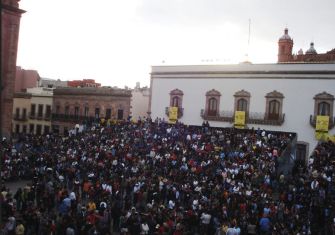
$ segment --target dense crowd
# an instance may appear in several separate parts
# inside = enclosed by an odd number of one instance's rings
[[[285,174],[279,170],[280,155],[292,140],[290,133],[270,132],[258,129],[242,130],[230,128],[211,128],[206,122],[202,127],[188,126],[179,123],[171,125],[161,121],[142,120],[136,123],[122,122],[109,126],[95,125],[80,133],[75,133],[65,138],[57,135],[50,134],[42,136],[24,135],[15,144],[6,140],[2,140],[1,147],[3,152],[1,176],[4,180],[31,179],[31,183],[13,193],[3,185],[0,193],[2,210],[2,233],[7,234],[45,235],[54,234],[78,235],[109,234],[223,234],[231,235],[246,234],[335,234],[335,210],[334,206],[335,194],[335,144],[330,142],[318,144],[307,165],[297,163],[290,174]]]

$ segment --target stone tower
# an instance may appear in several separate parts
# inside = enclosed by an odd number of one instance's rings
[[[278,42],[278,63],[284,62],[288,62],[292,60],[293,39],[288,35],[288,30],[289,29],[285,28],[283,37],[281,36]]]
[[[14,90],[16,71],[16,61],[17,57],[18,41],[20,21],[21,16],[25,11],[19,9],[19,0],[1,0],[1,83],[0,90],[1,94],[0,107],[0,130],[0,137],[10,137],[12,129],[11,126],[12,126],[13,100]]]

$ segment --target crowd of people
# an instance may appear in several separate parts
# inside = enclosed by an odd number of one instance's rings
[[[135,123],[128,121],[121,122],[108,126],[95,125],[80,133],[74,133],[67,137],[50,134],[42,136],[28,135],[21,136],[15,144],[5,139],[0,143],[3,153],[1,175],[3,180],[31,179],[31,183],[13,193],[3,184],[1,189],[2,225],[3,234],[34,235],[64,234],[68,235],[149,234],[213,234],[220,235],[259,234],[335,234],[335,144],[330,142],[320,143],[315,149],[307,165],[296,163],[289,175],[279,170],[281,154],[292,141],[293,136],[289,133],[273,132],[257,129],[242,130],[231,128],[213,128],[205,123],[202,127],[189,126],[179,123],[172,125],[160,120],[152,121],[148,119]]]

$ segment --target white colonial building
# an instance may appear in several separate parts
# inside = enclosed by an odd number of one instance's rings
[[[132,118],[136,119],[137,121],[140,117],[142,119],[147,117],[148,115],[148,107],[150,95],[150,89],[147,87],[140,87],[140,83],[138,81],[135,88],[131,90],[132,97],[131,100],[131,105],[130,110]]]
[[[298,63],[294,64],[251,64],[245,63],[236,65],[197,65],[175,66],[153,66],[151,76],[151,95],[148,111],[153,119],[160,118],[168,119],[167,108],[171,106],[179,107],[178,117],[180,122],[191,125],[200,125],[207,120],[211,126],[222,127],[233,127],[234,111],[245,111],[247,128],[258,128],[275,131],[295,132],[298,136],[298,149],[306,156],[313,150],[317,143],[315,136],[315,119],[317,115],[330,115],[329,133],[335,135],[334,120],[335,71],[335,63],[319,64]]]

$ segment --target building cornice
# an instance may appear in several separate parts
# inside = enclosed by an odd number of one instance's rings
[[[84,87],[86,88],[58,88],[54,89],[53,94],[54,92],[54,96],[64,95],[73,96],[85,95],[102,96],[108,96],[127,97],[131,97],[131,90],[116,89],[108,88],[88,88]]]
[[[17,13],[22,14],[26,12],[26,11],[12,6],[4,4],[1,3],[1,10],[6,10]]]
[[[235,74],[241,75],[245,75],[243,74],[249,75],[268,74],[278,75],[283,74],[287,75],[288,74],[292,74],[296,75],[298,74],[302,75],[311,74],[330,74],[335,75],[335,70],[333,71],[203,71],[199,72],[195,71],[167,72],[154,72],[150,74],[153,75],[178,75],[195,74],[199,75],[218,74],[226,74],[237,75]]]
[[[335,80],[335,74],[329,74],[334,76],[325,75],[321,74],[311,74],[305,75],[307,74],[301,74],[301,76],[293,75],[292,76],[285,74],[278,74],[271,76],[268,75],[270,74],[249,74],[251,75],[243,74],[224,74],[220,73],[216,74],[211,73],[209,74],[201,74],[197,73],[193,74],[183,74],[177,73],[179,74],[160,74],[152,75],[151,78],[154,79],[291,79],[312,80]]]
[[[14,93],[14,98],[25,98],[30,99],[32,96],[32,94],[23,92],[18,92]]]

